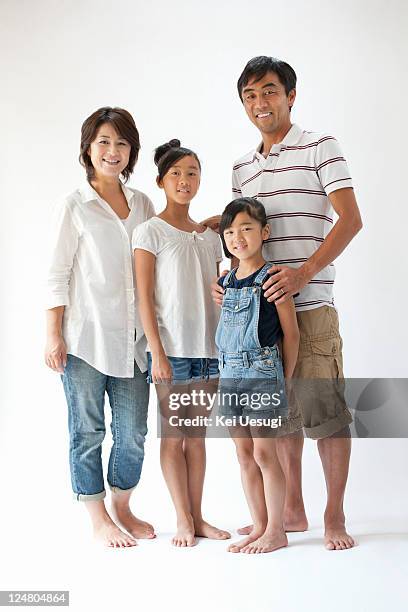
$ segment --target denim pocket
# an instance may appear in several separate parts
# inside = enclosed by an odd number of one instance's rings
[[[224,325],[229,326],[242,325],[246,323],[248,319],[251,300],[251,297],[244,297],[238,301],[230,299],[224,299],[222,307],[222,318]]]
[[[278,371],[275,364],[274,360],[267,358],[263,358],[261,359],[255,360],[251,363],[251,367],[262,375],[262,378],[266,377],[271,379],[275,379],[277,382],[278,376]]]

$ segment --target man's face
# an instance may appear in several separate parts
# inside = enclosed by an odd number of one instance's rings
[[[267,72],[261,80],[255,81],[256,77],[250,79],[246,86],[242,90],[243,103],[248,116],[261,133],[269,134],[285,128],[290,122],[290,108],[294,102],[296,93],[294,89],[286,95],[285,89],[275,72]]]

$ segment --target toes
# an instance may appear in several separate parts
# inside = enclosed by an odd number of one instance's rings
[[[229,552],[235,553],[239,552],[239,548],[235,545],[233,545],[233,544],[229,546],[227,550]]]
[[[326,543],[326,549],[331,550],[335,550],[335,546],[333,540],[332,542],[331,540]]]

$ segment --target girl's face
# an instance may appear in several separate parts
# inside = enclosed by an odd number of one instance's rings
[[[224,238],[228,251],[238,259],[243,260],[247,259],[256,255],[260,255],[262,251],[262,242],[269,237],[270,230],[268,225],[262,227],[259,221],[256,220],[246,212],[240,212],[235,217],[231,226],[224,230]]]
[[[123,170],[127,167],[131,150],[131,144],[119,135],[110,123],[104,123],[99,128],[93,141],[88,150],[88,155],[90,156],[95,172],[95,177],[114,178],[118,179]]]
[[[158,182],[159,187],[163,188],[166,194],[167,199],[181,205],[189,204],[197,192],[200,184],[200,169],[197,160],[192,156],[186,156],[174,162],[176,163],[168,169],[162,180]]]

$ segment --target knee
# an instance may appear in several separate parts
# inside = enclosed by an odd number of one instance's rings
[[[254,451],[254,459],[257,464],[261,470],[271,467],[272,462],[272,458],[270,454],[271,453],[269,453],[263,449],[255,448]]]
[[[184,444],[185,448],[186,448],[193,451],[196,450],[201,450],[206,447],[205,446],[205,439],[201,437],[186,437],[184,440]]]
[[[241,448],[237,447],[236,449],[238,461],[240,466],[242,470],[246,470],[250,468],[254,463],[253,448],[249,447]]]
[[[162,453],[176,453],[182,451],[183,447],[183,437],[177,438],[171,437],[173,438],[162,438],[160,448]]]

